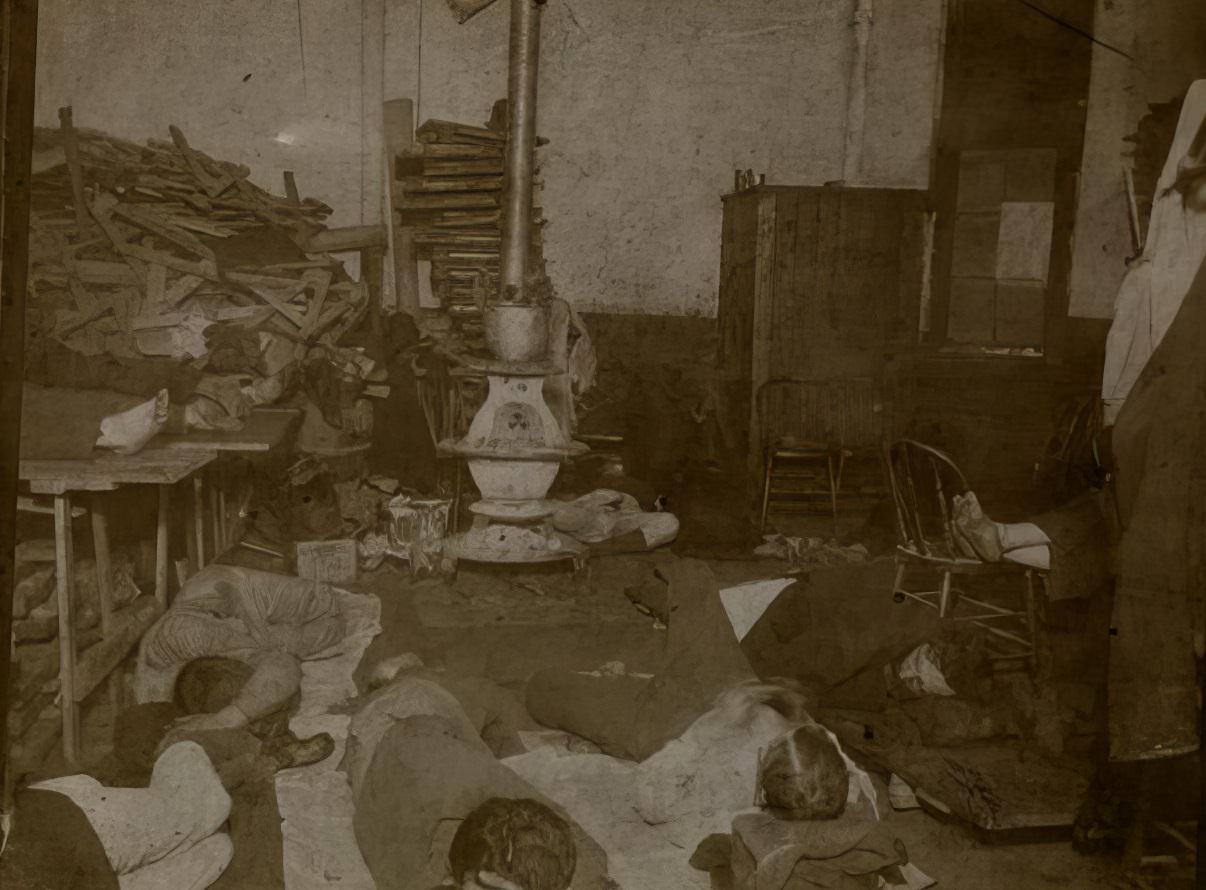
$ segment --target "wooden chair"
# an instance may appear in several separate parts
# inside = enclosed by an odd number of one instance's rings
[[[1036,647],[1037,570],[1010,561],[990,562],[965,556],[956,545],[951,497],[969,490],[965,477],[949,456],[933,447],[903,438],[886,449],[886,472],[894,499],[898,538],[893,598],[897,603],[909,598],[937,610],[942,619],[969,622],[983,629],[996,645],[996,660],[1025,659],[1033,666]],[[962,581],[1001,575],[1017,577],[1024,581],[1023,604],[1012,608],[973,598],[953,585],[956,577]],[[937,585],[931,589],[912,590],[905,587],[920,576]]]
[[[863,452],[875,453],[881,446],[878,391],[872,379],[809,380],[777,379],[763,384],[756,394],[760,429],[763,436],[763,486],[760,517],[760,533],[765,531],[768,515],[774,512],[815,512],[827,506],[832,515],[835,537],[838,531],[839,499],[847,461]]]

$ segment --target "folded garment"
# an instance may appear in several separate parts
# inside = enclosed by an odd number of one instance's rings
[[[598,676],[561,670],[538,671],[529,681],[526,698],[529,711],[538,723],[588,738],[611,755],[641,761],[683,733],[694,720],[711,708],[717,697],[736,684],[756,678],[727,618],[715,578],[706,564],[696,560],[681,560],[662,566],[657,570],[669,583],[669,621],[666,648],[661,668],[654,677]]]
[[[786,821],[765,813],[739,815],[733,820],[732,866],[735,890],[811,890],[816,887],[831,890],[860,890],[879,886],[879,877],[896,877],[891,871],[908,862],[904,844],[882,823],[854,815],[833,820]]]
[[[133,453],[139,450],[160,430],[167,419],[167,391],[149,399],[104,390],[49,387],[26,383],[23,389],[21,440],[21,455],[23,459],[66,460],[91,458],[98,446],[115,448],[123,453]]]

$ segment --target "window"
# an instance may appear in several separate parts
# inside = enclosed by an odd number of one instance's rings
[[[1047,282],[1052,242],[1056,151],[1052,148],[1008,151],[966,151],[961,153],[955,224],[947,337],[951,343],[968,346],[1042,350]]]

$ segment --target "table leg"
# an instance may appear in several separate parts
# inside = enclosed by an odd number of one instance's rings
[[[102,637],[108,638],[112,632],[114,605],[112,587],[112,567],[110,543],[108,529],[107,505],[103,495],[97,494],[91,500],[91,519]],[[110,674],[108,681],[109,696],[114,722],[122,705],[121,696],[120,669]]]
[[[212,556],[215,560],[222,552],[220,514],[220,509],[218,493],[219,487],[212,472],[209,477],[209,494],[211,517],[211,535],[213,547]]]
[[[192,481],[192,508],[190,513],[191,519],[189,523],[189,539],[190,560],[194,573],[204,567],[205,561],[205,526],[203,482],[200,474],[195,474]]]
[[[71,505],[69,493],[54,495],[56,591],[58,609],[60,700],[64,757],[69,765],[74,765],[79,759],[79,709],[75,694],[75,627],[72,528]]]
[[[225,480],[220,480],[218,493],[219,503],[219,526],[222,544],[221,548],[224,553],[230,546],[230,535],[227,510],[227,505],[226,492],[224,486]]]
[[[155,588],[155,596],[161,608],[166,610],[168,603],[169,562],[168,555],[169,531],[169,514],[171,486],[167,484],[159,484],[159,491],[156,545]]]

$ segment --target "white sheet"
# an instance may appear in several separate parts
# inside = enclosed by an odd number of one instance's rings
[[[1165,335],[1206,255],[1206,215],[1185,209],[1181,193],[1169,190],[1176,179],[1178,167],[1206,118],[1206,80],[1197,80],[1188,90],[1171,148],[1158,183],[1143,254],[1128,270],[1119,289],[1113,321],[1107,341],[1102,390],[1104,424],[1111,425],[1150,357]]]
[[[334,886],[349,890],[374,890],[375,885],[361,855],[353,831],[354,800],[345,774],[337,768],[343,757],[350,716],[330,713],[332,707],[345,703],[358,693],[352,676],[370,642],[380,631],[380,604],[376,597],[337,590],[341,612],[346,618],[349,633],[332,658],[304,662],[299,709],[289,726],[300,738],[326,731],[337,741],[334,753],[321,763],[277,773],[276,792],[281,816],[284,851],[284,878],[286,890],[322,890]]]

